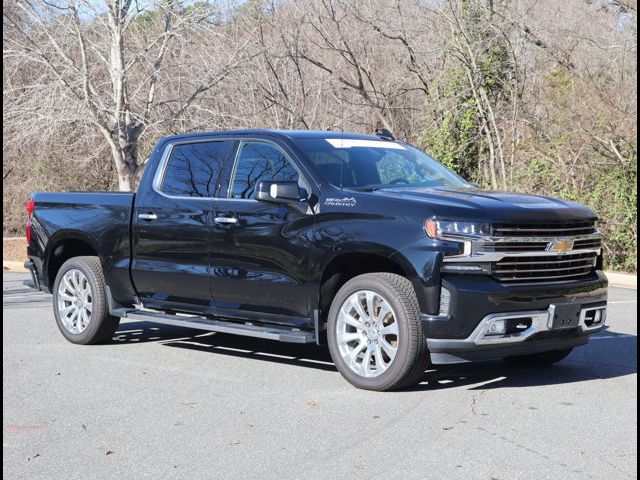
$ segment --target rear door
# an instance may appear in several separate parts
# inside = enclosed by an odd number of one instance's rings
[[[216,193],[219,189],[226,162],[235,142],[211,139],[169,144],[165,150],[159,164],[151,187],[137,195],[133,218],[133,248],[132,277],[140,298],[146,307],[159,308],[174,308],[197,311],[213,304],[209,283],[210,247],[210,233]]]
[[[313,218],[306,201],[294,206],[261,202],[255,200],[255,190],[260,179],[298,181],[300,186],[310,191],[306,182],[283,149],[274,143],[260,140],[243,140],[239,144],[230,175],[229,185],[220,193],[211,232],[211,287],[216,306],[231,310],[276,315],[271,320],[278,320],[279,315],[284,323],[307,324],[309,317],[308,291],[310,278],[309,263]]]

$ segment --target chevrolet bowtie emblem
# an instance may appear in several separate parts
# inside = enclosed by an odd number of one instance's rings
[[[554,252],[563,253],[573,250],[574,244],[574,240],[557,240],[548,243],[546,250],[550,252]]]

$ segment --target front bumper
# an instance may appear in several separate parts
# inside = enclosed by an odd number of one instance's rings
[[[450,293],[450,306],[447,314],[438,316],[422,315],[422,321],[433,363],[438,364],[487,360],[571,348],[587,343],[590,334],[600,330],[605,326],[608,282],[603,273],[598,270],[592,277],[582,281],[551,284],[503,285],[488,277],[451,275],[443,277],[443,285]],[[500,328],[507,328],[501,335]]]

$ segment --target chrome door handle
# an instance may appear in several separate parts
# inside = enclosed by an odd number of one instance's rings
[[[214,222],[218,224],[236,224],[238,223],[238,219],[234,217],[215,217]]]
[[[151,213],[140,213],[139,215],[138,213],[138,218],[142,220],[146,220],[148,221],[155,220],[158,218],[157,214]]]

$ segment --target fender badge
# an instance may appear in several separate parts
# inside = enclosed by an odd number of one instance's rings
[[[345,197],[343,198],[327,198],[324,203],[328,206],[353,207],[358,203],[354,197]]]

